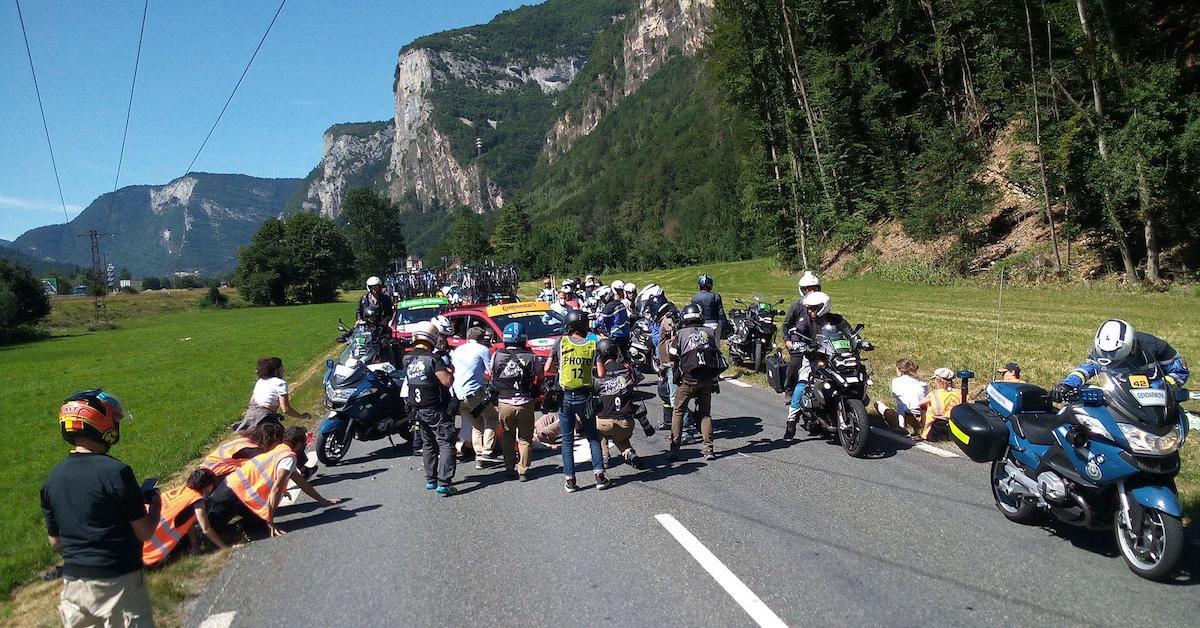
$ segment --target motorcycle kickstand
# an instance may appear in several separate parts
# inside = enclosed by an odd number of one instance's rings
[[[394,441],[391,434],[390,433],[387,437],[391,446],[395,447],[397,446]]]

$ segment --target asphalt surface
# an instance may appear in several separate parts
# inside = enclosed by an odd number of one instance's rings
[[[670,513],[787,625],[1127,625],[1194,626],[1200,622],[1200,551],[1194,532],[1177,584],[1151,583],[1131,574],[1118,554],[1110,533],[1085,532],[1068,526],[1026,527],[1006,521],[992,503],[985,467],[962,457],[945,458],[874,436],[869,459],[852,459],[838,446],[817,438],[782,444],[783,398],[766,390],[725,384],[713,403],[718,459],[707,463],[694,445],[679,463],[666,465],[666,434],[635,435],[634,445],[651,466],[640,471],[621,465],[609,470],[612,490],[594,491],[588,463],[577,466],[581,492],[564,494],[558,453],[541,452],[525,484],[504,479],[501,470],[459,463],[458,495],[442,498],[424,489],[420,461],[404,447],[355,442],[344,464],[322,470],[315,483],[326,496],[350,498],[338,508],[320,508],[306,497],[281,511],[280,522],[290,534],[242,547],[188,610],[186,625],[220,626],[595,626],[754,626],[754,620],[655,517]]]

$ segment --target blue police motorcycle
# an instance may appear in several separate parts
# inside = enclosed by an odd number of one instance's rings
[[[1011,382],[992,382],[986,389],[987,401],[958,405],[951,413],[950,428],[957,445],[975,462],[991,462],[991,488],[997,507],[1008,520],[1024,524],[1035,523],[1047,514],[1063,522],[1094,530],[1113,529],[1121,555],[1134,574],[1157,581],[1170,578],[1185,548],[1181,506],[1174,480],[1180,469],[1179,450],[1187,436],[1188,422],[1175,395],[1179,393],[1166,385],[1161,369],[1153,365],[1139,369],[1104,369],[1090,385],[1065,398],[1034,385]],[[960,372],[964,388],[972,373]],[[1059,410],[1052,403],[1066,402]]]

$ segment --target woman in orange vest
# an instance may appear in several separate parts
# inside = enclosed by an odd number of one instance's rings
[[[208,520],[205,497],[212,492],[218,480],[212,471],[201,468],[194,471],[183,486],[164,492],[161,497],[162,505],[159,521],[151,539],[143,543],[143,562],[147,567],[159,564],[181,546],[193,544],[189,533],[194,532],[194,527],[197,522],[205,535],[221,551],[230,548],[214,531]]]
[[[307,432],[303,427],[295,426],[288,429],[281,437],[261,442],[262,452],[242,463],[235,471],[224,478],[208,497],[208,518],[220,535],[232,530],[232,520],[239,516],[241,529],[249,536],[280,536],[286,533],[274,526],[275,513],[290,480],[295,482],[301,490],[323,505],[331,506],[339,502],[324,497],[303,477],[297,468],[297,454],[303,452],[307,442]],[[265,436],[274,436],[278,433],[273,430],[264,430]]]
[[[282,440],[285,431],[281,423],[283,418],[276,415],[272,415],[278,417],[278,421],[265,421],[258,426],[251,435],[238,435],[231,440],[221,444],[204,458],[201,464],[201,468],[210,469],[219,479],[232,473],[247,460],[259,454],[270,447],[264,447],[263,443],[276,443]]]
[[[953,389],[954,372],[947,368],[943,367],[935,370],[932,382],[933,386],[929,393],[921,402],[921,406],[925,411],[925,418],[920,435],[921,439],[928,439],[933,428],[937,422],[948,423],[952,408],[961,402],[961,392]]]

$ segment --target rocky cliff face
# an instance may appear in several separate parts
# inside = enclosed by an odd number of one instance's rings
[[[300,210],[319,214],[328,218],[335,218],[340,215],[342,200],[351,187],[363,186],[378,190],[384,187],[381,180],[385,172],[385,166],[390,159],[395,132],[394,123],[389,121],[372,123],[336,125],[325,132],[323,139],[323,156],[321,162],[305,182],[304,196],[300,203]]]

